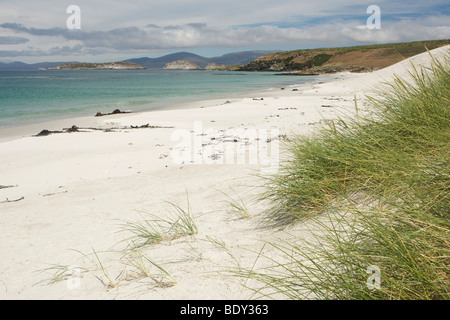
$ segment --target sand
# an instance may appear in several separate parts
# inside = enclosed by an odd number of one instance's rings
[[[263,184],[262,176],[277,172],[279,163],[287,156],[283,143],[295,134],[313,134],[316,127],[345,115],[355,115],[355,96],[361,113],[370,108],[365,95],[380,87],[382,81],[391,81],[394,74],[405,77],[411,64],[428,66],[431,55],[425,53],[373,73],[363,74],[345,73],[325,76],[317,83],[270,89],[240,97],[236,96],[192,103],[176,110],[149,112],[63,120],[0,131],[0,299],[250,299],[253,293],[243,285],[253,285],[245,279],[231,276],[229,272],[240,268],[252,268],[261,249],[268,256],[276,258],[277,252],[265,244],[311,236],[304,225],[295,225],[283,231],[261,227],[262,214],[269,204],[256,200]],[[164,240],[160,243],[142,246],[131,241],[127,225],[157,216],[163,218],[175,215],[177,211],[172,203],[191,213],[198,228],[198,233]],[[32,137],[43,129],[58,130],[77,125],[82,132],[54,134],[42,137]],[[230,198],[244,202],[250,217],[243,218],[231,211]],[[439,56],[449,51],[449,46],[431,51],[433,55]],[[265,262],[258,260],[255,268],[264,267]],[[81,129],[94,127],[112,130]],[[154,266],[161,266],[167,274]],[[148,125],[155,127],[132,128]],[[248,158],[238,158],[247,153]]]

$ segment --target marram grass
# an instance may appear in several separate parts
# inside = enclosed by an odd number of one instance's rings
[[[270,199],[273,204],[267,215],[267,223],[277,226],[314,221],[320,227],[311,240],[300,240],[289,243],[270,244],[287,259],[276,260],[260,254],[257,259],[270,259],[273,267],[257,270],[238,269],[237,275],[256,280],[259,285],[251,286],[256,296],[269,298],[282,296],[293,299],[449,299],[450,281],[450,199],[450,78],[448,55],[441,62],[433,58],[432,68],[412,71],[413,81],[408,83],[398,77],[374,98],[370,98],[373,111],[372,115],[345,121],[345,125],[324,128],[313,138],[299,137],[289,144],[292,159],[284,165],[280,174],[269,179],[263,199]],[[373,287],[373,270],[377,270],[377,286]]]
[[[125,223],[123,231],[130,232],[133,236],[126,240],[131,240],[132,247],[137,247],[145,245],[156,244],[165,241],[170,241],[185,236],[190,236],[198,233],[198,229],[192,210],[188,200],[188,206],[187,210],[184,209],[177,204],[169,203],[175,210],[175,213],[169,212],[165,218],[163,218],[150,214],[146,214],[140,222],[133,222],[129,221]]]
[[[288,224],[311,214],[324,212],[331,199],[337,197],[359,192],[369,193],[373,196],[385,195],[385,190],[410,193],[410,188],[425,187],[429,180],[445,180],[445,176],[433,174],[435,169],[448,167],[450,131],[450,97],[448,63],[436,62],[429,74],[418,70],[414,75],[415,82],[410,84],[398,79],[376,98],[371,98],[374,113],[371,117],[348,119],[343,126],[324,128],[314,137],[298,136],[289,146],[292,157],[281,169],[281,174],[269,180],[266,186],[268,190],[262,197],[273,200],[274,205],[269,216],[278,224]]]

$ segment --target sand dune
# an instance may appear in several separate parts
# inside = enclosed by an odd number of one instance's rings
[[[176,110],[114,115],[99,118],[75,119],[6,130],[0,133],[0,196],[0,299],[249,299],[252,291],[244,289],[245,279],[230,277],[225,271],[238,266],[251,267],[265,242],[285,240],[292,236],[308,236],[304,225],[290,227],[289,232],[263,229],[258,224],[266,204],[255,200],[261,180],[255,175],[273,173],[286,155],[282,143],[294,134],[310,134],[321,123],[338,118],[342,114],[352,115],[355,111],[354,97],[362,111],[369,106],[364,95],[379,87],[382,81],[392,81],[392,75],[406,76],[411,63],[428,66],[431,59],[429,54],[425,53],[370,74],[341,74],[324,76],[319,83],[270,89],[243,97],[232,96],[221,99],[191,103]],[[157,244],[137,247],[129,240],[131,233],[125,230],[126,222],[137,222],[150,215],[169,217],[177,212],[170,202],[185,210],[190,206],[198,230],[196,234],[166,239]],[[89,129],[40,137],[31,137],[42,129],[59,130],[74,125],[83,128],[115,128],[108,132]],[[246,204],[250,217],[243,218],[232,212],[227,195]],[[434,56],[439,57],[450,50],[448,46],[431,51]],[[151,264],[150,260],[164,269],[167,274]],[[265,247],[266,254],[276,254]],[[131,128],[147,124],[148,128]]]

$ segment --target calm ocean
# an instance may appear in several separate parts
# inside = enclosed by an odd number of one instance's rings
[[[210,98],[226,98],[226,94],[254,91],[272,87],[280,87],[308,82],[317,81],[318,77],[276,76],[272,73],[246,73],[207,71],[185,71],[154,69],[141,70],[47,70],[25,71],[0,71],[0,128],[23,125],[42,121],[80,116],[87,116],[94,115],[98,112],[106,113],[111,112],[115,109],[137,111],[145,111],[163,109],[169,109],[175,103]]]

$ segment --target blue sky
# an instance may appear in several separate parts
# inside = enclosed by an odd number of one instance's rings
[[[6,62],[13,61],[35,62],[44,61],[108,61],[147,56],[154,57],[178,51],[188,51],[206,56],[216,56],[231,52],[249,50],[285,50],[309,48],[450,38],[450,5],[448,0],[406,1],[344,0],[340,1],[322,0],[309,1],[297,0],[166,0],[162,1],[146,0],[132,0],[127,2],[115,0],[99,0],[94,2],[85,0],[0,0],[0,61]],[[81,30],[68,30],[66,22],[70,15],[66,13],[67,6],[76,4],[81,10],[80,16]],[[371,5],[377,5],[381,10],[381,29],[367,29],[366,22],[370,15],[366,9]]]

